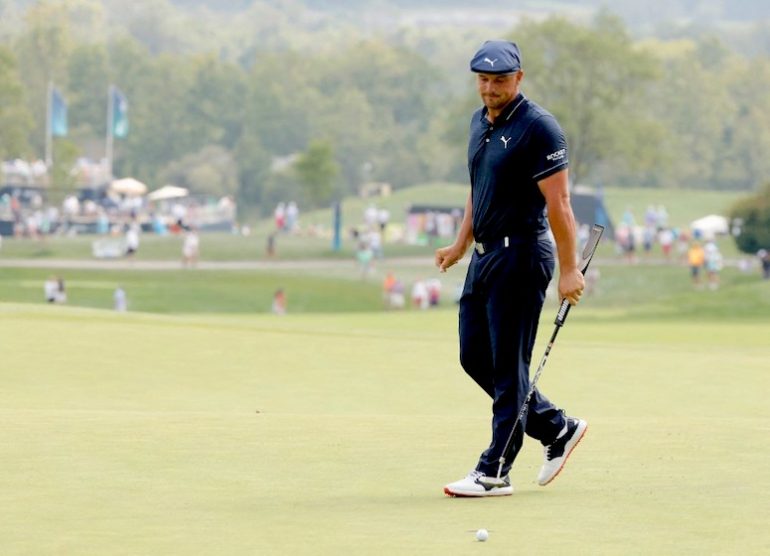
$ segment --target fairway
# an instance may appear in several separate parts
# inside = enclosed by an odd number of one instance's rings
[[[250,316],[116,314],[92,309],[0,304],[2,341],[0,457],[0,543],[2,554],[130,555],[269,554],[761,554],[770,551],[766,520],[770,506],[768,373],[770,325],[766,322],[615,321],[601,312],[577,311],[561,334],[542,379],[542,388],[556,403],[589,421],[589,432],[559,478],[545,489],[534,484],[542,450],[529,440],[512,472],[513,497],[469,501],[443,497],[441,486],[466,474],[489,438],[489,402],[458,367],[455,314],[451,311],[393,314]],[[473,532],[480,527],[491,531],[487,543],[476,543]],[[551,320],[544,320],[535,357],[539,357]]]

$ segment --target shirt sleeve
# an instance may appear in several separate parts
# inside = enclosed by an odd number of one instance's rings
[[[529,143],[530,152],[529,156],[530,164],[531,178],[538,182],[568,167],[568,148],[565,134],[554,117],[550,116],[543,116],[534,122]]]

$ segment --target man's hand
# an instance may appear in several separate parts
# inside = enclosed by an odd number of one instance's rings
[[[571,305],[576,305],[581,297],[585,285],[584,278],[579,269],[575,268],[567,272],[560,273],[559,284],[559,291],[560,299],[567,299]]]
[[[445,247],[437,249],[435,253],[435,263],[439,270],[442,273],[455,264],[464,256],[466,249],[463,249],[455,243],[455,244]]]

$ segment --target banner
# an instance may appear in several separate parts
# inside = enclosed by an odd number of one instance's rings
[[[119,138],[126,138],[129,129],[128,120],[128,103],[126,97],[118,88],[113,86],[111,90],[112,115],[111,130],[113,136]]]
[[[67,111],[67,105],[62,95],[56,88],[52,88],[50,98],[50,115],[51,135],[54,136],[62,137],[66,136],[68,132]]]

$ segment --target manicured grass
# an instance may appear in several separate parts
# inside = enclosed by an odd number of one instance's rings
[[[542,390],[559,405],[589,421],[589,431],[558,480],[544,489],[534,483],[541,456],[540,446],[528,440],[512,472],[515,495],[497,500],[445,499],[441,486],[466,474],[489,439],[489,401],[463,374],[457,361],[456,320],[449,312],[344,315],[176,316],[129,314],[65,307],[0,304],[0,335],[5,346],[0,374],[0,443],[4,451],[0,463],[0,542],[3,554],[131,555],[276,554],[510,554],[519,549],[534,554],[761,554],[770,551],[765,525],[770,474],[767,441],[770,324],[687,320],[619,321],[576,311],[559,338],[541,382]],[[472,531],[482,527],[491,530],[488,543],[476,544]],[[546,324],[535,352],[538,359],[551,324]]]

